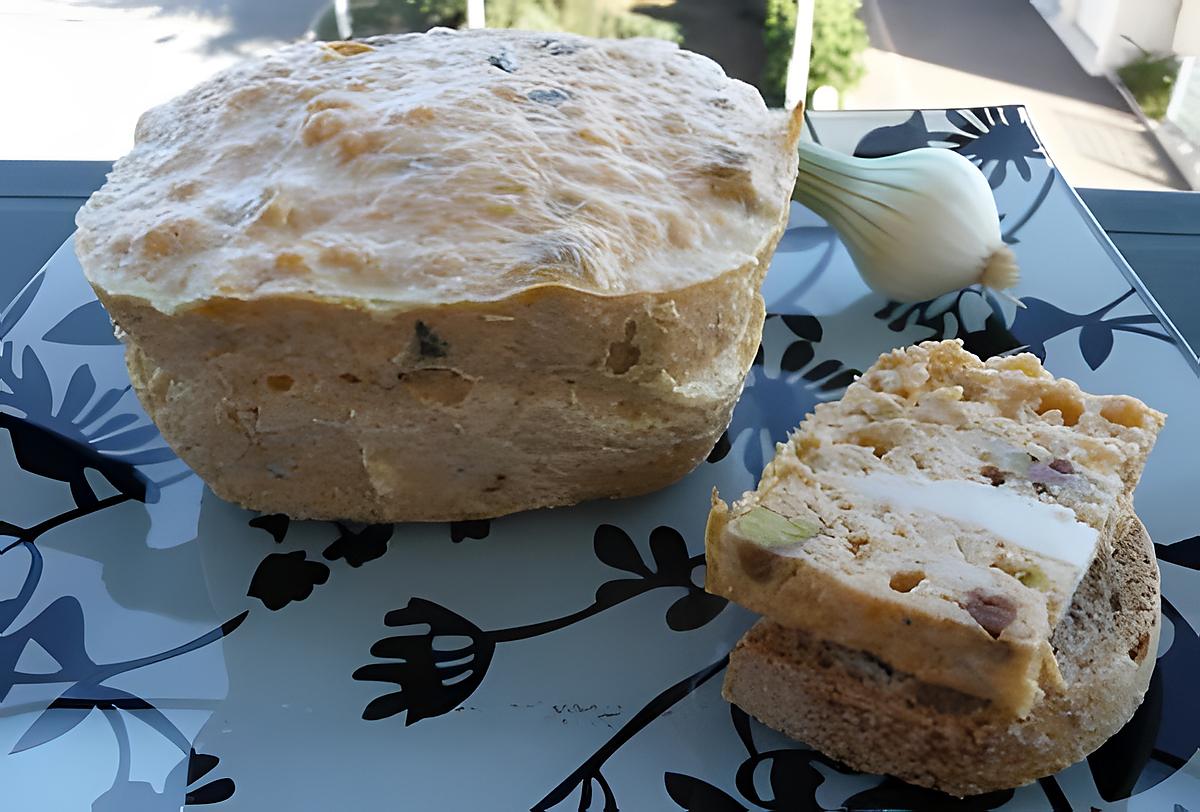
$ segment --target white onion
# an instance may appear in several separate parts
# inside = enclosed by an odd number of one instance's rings
[[[872,289],[898,302],[925,301],[976,283],[1000,291],[1015,286],[1020,278],[1014,254],[1002,241],[996,205],[987,181],[970,161],[949,149],[923,148],[886,157],[870,159],[850,157],[816,144],[800,143],[800,169],[793,197],[826,219],[837,230],[862,277]]]

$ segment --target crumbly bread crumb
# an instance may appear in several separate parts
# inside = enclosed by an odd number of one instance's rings
[[[1126,502],[1117,521],[1110,552],[1096,558],[1052,638],[1063,683],[1043,680],[1044,694],[1027,716],[1018,720],[994,713],[990,703],[972,695],[920,680],[863,651],[851,649],[763,619],[747,632],[732,654],[723,689],[725,698],[767,724],[861,771],[891,774],[916,784],[963,796],[1020,786],[1069,766],[1100,746],[1132,717],[1147,689],[1155,661],[1160,621],[1158,571],[1150,538]]]
[[[780,623],[880,657],[923,680],[987,699],[1020,716],[1038,699],[1040,672],[1055,668],[1048,641],[1094,556],[1111,542],[1118,502],[1132,492],[1164,417],[1131,397],[1086,395],[1071,381],[1053,378],[1031,354],[980,361],[957,341],[929,342],[884,355],[838,402],[818,405],[765,470],[759,488],[729,508],[715,500],[708,528],[708,588]],[[766,539],[755,527],[768,514],[804,529],[800,538]]]

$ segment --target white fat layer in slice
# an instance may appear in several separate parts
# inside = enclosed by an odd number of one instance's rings
[[[1078,569],[1080,578],[1090,565],[1098,540],[1098,532],[1090,526],[1077,520],[1073,511],[1060,505],[1048,504],[1003,488],[964,480],[932,480],[906,477],[888,473],[871,473],[860,477],[837,477],[839,486],[870,498],[895,510],[933,514],[964,525],[980,528],[1010,544],[1042,556],[1067,563]]]

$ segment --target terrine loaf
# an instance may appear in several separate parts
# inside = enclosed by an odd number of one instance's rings
[[[233,68],[141,117],[134,148],[77,216],[76,249],[85,271],[124,339],[132,383],[166,440],[217,494],[252,508],[304,517],[383,521],[464,519],[652,491],[677,480],[704,458],[727,423],[758,345],[765,310],[758,288],[785,222],[796,169],[797,117],[769,111],[756,91],[703,57],[655,40],[604,41],[564,35],[439,29],[423,34],[293,46]]]
[[[1107,557],[1164,416],[1131,397],[1088,395],[1071,381],[1053,378],[1029,353],[981,361],[955,341],[925,343],[884,355],[837,402],[818,405],[765,470],[759,487],[729,508],[715,498],[707,534],[708,588],[789,627],[872,657],[917,680],[983,699],[997,715],[1025,716],[1041,697],[1046,685],[1062,685],[1051,639],[1096,557]]]
[[[1020,786],[1068,767],[1096,749],[1132,717],[1147,689],[1156,659],[1160,622],[1158,572],[1150,539],[1133,513],[1125,508],[1116,523],[1111,549],[1098,555],[1051,639],[1061,671],[1061,681],[1043,680],[1044,694],[1025,717],[1017,720],[994,712],[987,702],[969,694],[923,681],[867,653],[762,619],[751,629],[732,652],[723,690],[725,697],[768,725],[786,733],[861,771],[884,773],[960,796]]]

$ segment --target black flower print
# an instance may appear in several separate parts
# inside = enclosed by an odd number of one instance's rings
[[[852,770],[817,751],[798,744],[792,747],[761,752],[755,741],[750,717],[737,706],[729,706],[732,724],[747,753],[747,758],[736,768],[735,783],[740,800],[698,778],[668,772],[665,777],[668,793],[680,808],[686,810],[821,810],[825,808],[818,802],[817,791],[826,778],[814,765],[819,764],[844,774],[855,774]],[[886,778],[881,784],[848,797],[838,809],[851,810],[887,810],[919,812],[979,812],[998,808],[1013,797],[1011,790],[960,799],[932,790],[913,786],[893,778]],[[756,775],[767,777],[765,783],[756,782]]]
[[[37,747],[61,737],[76,727],[95,709],[135,712],[141,721],[186,751],[188,743],[178,728],[150,703],[130,693],[104,684],[113,677],[182,655],[211,644],[237,629],[248,614],[244,612],[205,634],[168,650],[128,660],[113,662],[98,662],[87,652],[84,615],[79,601],[73,596],[60,595],[20,627],[14,625],[33,598],[41,580],[43,569],[42,555],[36,544],[23,540],[19,545],[29,555],[29,566],[17,596],[0,602],[0,702],[15,685],[56,684],[66,683],[68,687],[31,723],[13,748],[14,753]],[[21,654],[30,643],[36,643],[57,663],[57,670],[33,673],[21,671],[17,666]],[[11,550],[4,558],[9,562],[14,554]]]
[[[412,598],[404,608],[388,612],[384,622],[389,628],[410,630],[406,633],[381,639],[371,647],[371,656],[394,661],[361,666],[352,676],[357,680],[394,683],[400,690],[385,694],[371,701],[362,713],[365,720],[378,720],[406,712],[405,725],[411,725],[423,719],[448,713],[468,698],[481,683],[493,656],[496,640],[456,613],[424,599]]]
[[[923,147],[948,145],[976,164],[987,177],[992,188],[998,188],[1007,177],[1010,165],[1025,182],[1032,179],[1031,161],[1046,161],[1045,153],[1028,124],[1024,110],[1018,106],[968,108],[946,111],[946,117],[955,129],[950,131],[929,131],[924,113],[914,112],[905,122],[871,130],[857,144],[853,155],[859,157],[884,157]]]
[[[942,144],[949,144],[948,137],[952,133],[948,131],[931,132],[928,128],[924,113],[915,110],[908,119],[899,124],[881,127],[871,130],[859,140],[853,153],[855,157],[872,158],[885,157],[921,148]]]
[[[666,610],[667,627],[680,632],[698,629],[714,619],[726,605],[726,600],[706,593],[693,579],[693,572],[704,563],[704,554],[690,555],[684,538],[673,528],[661,526],[651,532],[649,542],[655,568],[648,566],[631,538],[622,529],[607,524],[597,527],[592,544],[598,560],[633,577],[613,579],[598,587],[594,602],[580,610],[561,617],[517,627],[485,631],[453,611],[427,600],[413,597],[405,607],[386,614],[385,625],[405,632],[381,639],[371,649],[372,656],[396,662],[368,664],[354,671],[354,679],[392,683],[400,689],[373,700],[363,712],[364,719],[375,720],[406,712],[406,725],[451,711],[468,698],[482,682],[496,646],[556,632],[652,590],[667,587],[682,588],[686,592]]]
[[[592,810],[593,783],[602,788],[604,801],[603,812],[619,809],[614,794],[601,773],[605,763],[620,749],[651,723],[668,712],[677,704],[724,670],[728,663],[727,655],[664,689],[636,713],[609,739],[578,767],[545,796],[531,807],[531,812],[547,812],[561,804],[579,787],[580,799],[576,809],[585,811]],[[692,797],[692,784],[686,776],[671,782],[684,797]],[[718,811],[724,807],[713,807]]]
[[[1030,160],[1045,161],[1044,150],[1035,137],[1025,118],[1025,111],[1017,106],[999,107],[983,107],[948,111],[946,115],[951,124],[960,131],[949,134],[945,140],[955,145],[955,149],[978,166],[988,178],[992,188],[998,188],[1006,179],[1009,166],[1013,167],[1025,182],[1032,179]]]
[[[929,301],[911,304],[890,302],[874,314],[875,318],[887,321],[889,329],[898,333],[917,325],[929,331],[920,337],[920,341],[956,338],[963,340],[965,348],[984,359],[1018,350],[1022,345],[1008,325],[1005,314],[998,301],[990,292],[967,288]]]
[[[1044,361],[1046,357],[1046,341],[1075,329],[1079,329],[1078,345],[1083,358],[1091,369],[1098,369],[1107,359],[1113,348],[1115,334],[1119,332],[1135,334],[1171,343],[1172,339],[1153,315],[1147,313],[1107,318],[1108,313],[1136,293],[1131,288],[1112,301],[1088,313],[1080,314],[1070,312],[1042,299],[1026,297],[1021,300],[1027,307],[1017,312],[1010,330],[1026,349]]]
[[[329,568],[323,562],[307,560],[305,551],[297,550],[286,553],[272,553],[262,560],[253,575],[247,592],[248,596],[261,600],[264,606],[274,612],[294,601],[303,601],[311,595],[315,587],[328,582]]]
[[[339,522],[335,524],[339,532],[338,538],[323,551],[323,557],[328,560],[344,559],[351,567],[358,567],[385,554],[388,548],[388,543],[394,532],[394,525],[388,524],[370,525],[356,531]]]
[[[748,808],[723,791],[699,779],[679,773],[667,772],[664,776],[664,783],[667,794],[678,807],[689,812],[745,812]]]
[[[316,586],[326,583],[330,573],[329,567],[320,561],[309,560],[304,549],[285,553],[269,553],[259,564],[251,579],[247,592],[247,596],[259,599],[266,608],[276,612],[294,601],[302,601],[310,597]],[[291,519],[283,514],[267,514],[255,517],[248,522],[249,526],[267,532],[277,545],[284,542],[291,525]],[[343,529],[338,539],[325,550],[325,557],[330,560],[341,557],[353,548],[350,553],[358,562],[357,566],[371,558],[358,559],[372,550],[354,546],[350,541],[343,541],[342,536],[349,531]]]
[[[150,501],[156,498],[157,486],[137,467],[176,459],[174,453],[162,443],[156,427],[136,413],[116,409],[129,387],[99,390],[88,366],[76,368],[56,410],[49,376],[32,348],[26,346],[21,355],[21,375],[14,372],[14,344],[5,341],[0,350],[0,427],[8,431],[18,464],[28,472],[67,483],[78,508],[94,506],[99,500],[85,477],[88,469],[97,471],[126,499]]]
[[[232,797],[236,789],[235,782],[228,777],[224,777],[203,781],[218,765],[220,760],[217,756],[200,753],[191,748],[188,758],[177,767],[186,767],[186,780],[187,790],[184,804],[192,806],[210,805],[220,803]]]
[[[743,453],[742,463],[750,472],[761,472],[767,460],[764,449],[773,449],[776,443],[784,442],[791,431],[817,402],[837,398],[860,372],[835,359],[816,361],[816,346],[821,340],[823,330],[817,317],[806,314],[769,314],[764,331],[765,341],[778,341],[773,336],[782,332],[787,343],[779,363],[779,372],[767,368],[761,348],[751,367],[742,396],[735,408],[727,433],[730,446],[745,434],[749,434]],[[710,461],[716,461],[716,454],[710,454]]]

